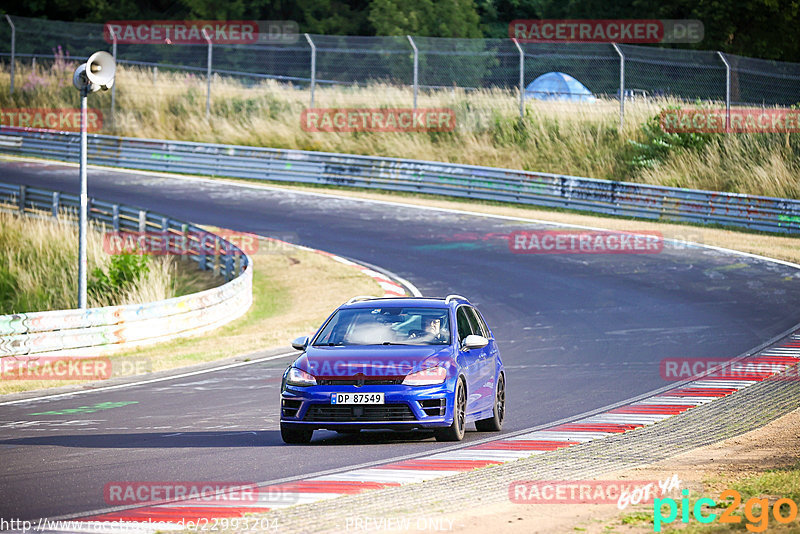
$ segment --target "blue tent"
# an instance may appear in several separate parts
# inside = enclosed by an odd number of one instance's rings
[[[572,101],[593,102],[596,100],[593,94],[582,84],[570,75],[560,72],[550,72],[540,76],[533,81],[526,87],[525,98],[533,98],[541,100],[549,100]]]

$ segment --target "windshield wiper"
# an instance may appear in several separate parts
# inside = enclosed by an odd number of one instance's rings
[[[395,342],[386,341],[381,344],[383,345],[399,345],[406,346],[410,344]]]

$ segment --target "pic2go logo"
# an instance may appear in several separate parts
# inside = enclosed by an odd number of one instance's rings
[[[711,498],[699,498],[691,507],[688,497],[688,490],[684,489],[681,493],[685,496],[680,501],[681,522],[690,523],[690,512],[699,523],[708,524],[718,519],[720,523],[733,523],[738,524],[742,522],[742,517],[733,515],[734,511],[738,509],[742,501],[741,495],[738,491],[730,489],[720,492],[719,501],[733,499],[722,514],[713,513],[703,514],[703,505],[713,508],[717,507],[717,503]],[[751,532],[763,532],[768,528],[770,508],[768,499],[752,497],[745,502],[744,515],[747,521],[746,529]],[[654,511],[654,532],[661,532],[663,524],[671,523],[676,520],[679,510],[678,504],[673,498],[655,498],[653,503]],[[787,524],[797,519],[798,507],[795,502],[787,498],[780,498],[771,507],[773,517],[779,524]],[[665,517],[665,507],[668,513]]]

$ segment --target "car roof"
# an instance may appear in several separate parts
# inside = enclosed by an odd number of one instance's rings
[[[374,297],[367,296],[359,297],[354,297],[339,308],[372,308],[378,306],[384,307],[397,306],[410,306],[419,307],[442,308],[461,303],[469,304],[469,301],[464,297],[456,295],[450,295],[446,297]]]

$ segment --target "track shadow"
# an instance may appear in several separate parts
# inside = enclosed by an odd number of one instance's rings
[[[125,433],[79,434],[38,436],[0,440],[0,446],[8,445],[27,446],[49,446],[83,448],[215,448],[242,447],[262,447],[285,446],[278,430],[272,431],[230,431],[194,432]]]
[[[277,430],[261,431],[170,432],[148,433],[98,433],[37,436],[0,440],[0,449],[14,448],[24,446],[44,446],[109,449],[120,448],[219,448],[242,447],[287,447]],[[330,431],[317,430],[309,446],[359,445],[357,446],[429,442],[433,440],[433,433],[425,431],[402,432],[398,431],[364,431],[354,434],[340,434]]]

